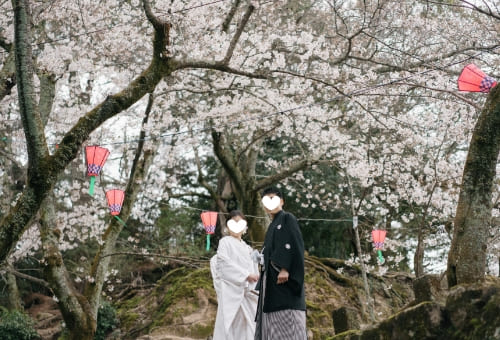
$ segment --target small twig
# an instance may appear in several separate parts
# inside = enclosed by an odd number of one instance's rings
[[[105,254],[107,255],[102,255],[101,258],[107,257],[109,256],[130,255],[134,256],[153,257],[166,258],[170,260],[171,261],[180,263],[189,266],[196,268],[202,268],[199,266],[182,260],[177,256],[167,255],[151,253],[145,253],[125,252],[114,252],[116,253]],[[190,261],[189,257],[184,259],[189,259]],[[200,260],[200,262],[204,262],[202,261]]]

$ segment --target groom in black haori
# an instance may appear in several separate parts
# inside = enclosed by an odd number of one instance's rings
[[[296,217],[283,210],[284,201],[281,191],[276,188],[268,188],[262,192],[262,202],[266,211],[273,219],[267,230],[262,251],[263,257],[263,263],[258,288],[260,292],[256,318],[256,329],[255,340],[307,340],[306,323],[306,310],[304,284],[304,245],[302,236]]]

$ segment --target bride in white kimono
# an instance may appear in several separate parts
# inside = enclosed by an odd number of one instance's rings
[[[254,340],[255,330],[255,316],[258,299],[257,293],[253,290],[259,277],[257,264],[251,259],[252,248],[241,239],[242,234],[246,231],[247,225],[242,213],[238,211],[231,211],[232,218],[226,223],[230,235],[222,238],[219,242],[217,254],[212,257],[210,263],[214,286],[217,294],[218,304],[213,340]]]

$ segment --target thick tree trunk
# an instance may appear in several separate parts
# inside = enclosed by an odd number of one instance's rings
[[[449,287],[464,283],[473,283],[484,279],[486,262],[487,241],[491,219],[493,181],[496,174],[496,168],[500,147],[500,86],[496,86],[492,90],[480,115],[474,129],[464,169],[460,194],[454,224],[454,230],[451,248],[448,255],[448,263],[447,274]]]
[[[8,303],[7,308],[10,310],[19,310],[19,311],[23,310],[23,308],[21,304],[21,299],[18,288],[17,281],[15,275],[8,271],[5,273],[6,279],[6,283],[8,294]]]

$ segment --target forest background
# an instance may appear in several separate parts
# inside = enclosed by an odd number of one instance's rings
[[[472,133],[479,116],[498,101],[493,92],[486,104],[487,95],[459,93],[455,83],[464,65],[475,63],[493,78],[500,79],[499,8],[496,1],[320,1],[100,1],[4,1],[0,2],[0,258],[3,262],[3,299],[10,308],[19,308],[23,289],[33,285],[58,300],[69,334],[93,338],[98,310],[105,295],[117,288],[128,270],[127,256],[140,253],[162,263],[184,256],[210,256],[204,249],[205,238],[199,212],[212,209],[219,212],[219,225],[211,243],[216,245],[229,210],[240,209],[249,217],[247,240],[257,248],[269,221],[261,206],[259,192],[268,185],[279,185],[285,193],[285,208],[298,216],[308,253],[321,257],[333,257],[359,264],[360,254],[369,271],[399,270],[412,272],[418,277],[427,272],[444,272],[454,233],[454,225],[466,158]],[[499,274],[499,183],[496,174],[496,152],[486,221],[454,246],[480,240],[469,251],[482,253],[473,265],[482,273]],[[112,151],[97,181],[95,196],[89,196],[84,147],[97,144]],[[126,225],[111,217],[103,193],[115,187],[127,192],[120,216]],[[369,235],[374,228],[388,230],[383,267],[377,266]],[[356,248],[353,217],[358,215],[362,254]],[[478,277],[449,277],[451,284]]]

